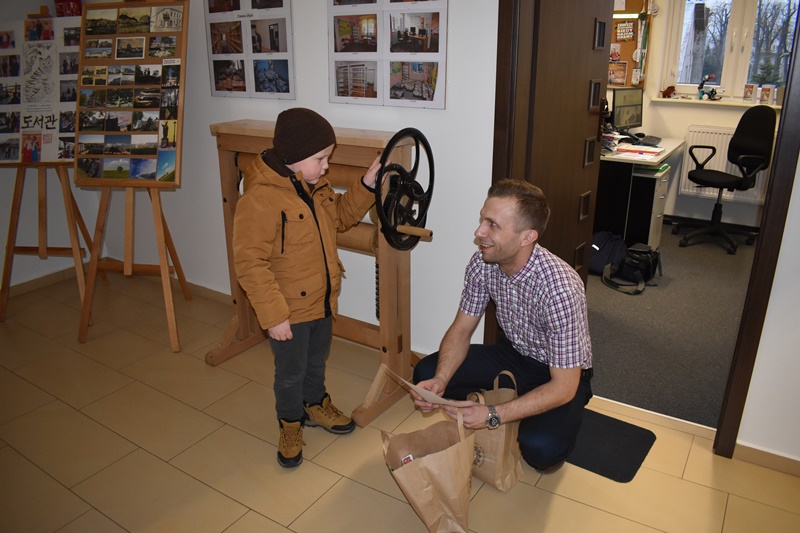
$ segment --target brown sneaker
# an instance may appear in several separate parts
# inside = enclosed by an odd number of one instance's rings
[[[355,422],[344,414],[332,404],[329,394],[326,394],[320,404],[305,405],[306,418],[305,424],[312,427],[319,426],[328,431],[335,434],[344,434],[351,433],[355,428]]]
[[[279,418],[280,434],[279,443],[277,456],[279,464],[286,468],[291,468],[299,466],[303,459],[302,454],[302,448],[304,444],[302,437],[302,421],[292,422],[288,422]]]

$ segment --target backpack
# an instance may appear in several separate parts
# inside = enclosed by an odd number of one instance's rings
[[[658,250],[654,250],[646,244],[638,243],[629,247],[619,267],[615,268],[610,264],[606,265],[602,274],[602,280],[605,285],[620,292],[631,295],[637,295],[643,292],[647,283],[653,279],[657,272],[660,277],[662,273],[660,254]],[[634,283],[636,285],[625,285],[612,280],[615,276]]]
[[[601,231],[593,234],[592,239],[589,263],[589,272],[596,275],[602,275],[605,267],[610,264],[612,271],[616,271],[620,266],[626,254],[627,248],[625,241],[621,236],[608,231]]]

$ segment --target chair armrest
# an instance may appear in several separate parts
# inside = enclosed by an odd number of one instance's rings
[[[768,165],[768,159],[762,156],[742,154],[738,157],[735,163],[743,176],[744,182],[742,187],[736,187],[743,190],[751,188],[755,185],[755,178],[758,172],[765,169]]]
[[[712,159],[716,153],[716,147],[708,145],[694,145],[689,147],[689,154],[695,164],[697,169],[703,169],[710,159]],[[706,149],[711,151],[710,153],[702,163],[698,161],[698,160],[694,153],[694,149]]]

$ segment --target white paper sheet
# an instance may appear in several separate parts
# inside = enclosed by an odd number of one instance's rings
[[[450,400],[445,399],[428,390],[419,387],[405,380],[390,369],[387,366],[386,369],[391,377],[408,390],[412,391],[429,403],[440,405],[455,406],[457,408],[458,404]]]

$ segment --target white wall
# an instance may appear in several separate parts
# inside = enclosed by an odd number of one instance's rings
[[[436,160],[436,187],[427,225],[435,231],[433,243],[421,243],[412,253],[412,347],[423,354],[434,350],[456,311],[465,263],[473,251],[472,236],[478,213],[490,181],[496,44],[493,39],[474,39],[475,35],[492,35],[496,33],[498,0],[454,0],[449,3],[447,90],[446,110],[427,110],[335,104],[328,103],[326,5],[325,0],[293,0],[297,99],[293,101],[211,98],[202,0],[191,0],[188,55],[182,189],[162,194],[164,209],[188,281],[229,294],[216,147],[208,125],[248,117],[273,120],[281,110],[295,106],[311,107],[325,115],[334,126],[396,131],[407,126],[417,127],[429,138]],[[795,351],[800,335],[789,319],[799,289],[791,289],[793,274],[800,266],[800,250],[795,233],[787,232],[741,433],[741,441],[791,457],[800,457],[798,424],[772,414],[794,412],[786,407],[800,402],[800,392],[789,381],[799,368]],[[663,136],[682,136],[691,122],[736,126],[742,109],[707,108],[651,105],[645,109],[645,131]],[[341,305],[343,313],[374,322],[374,270],[371,258],[343,252],[347,273]],[[136,262],[157,262],[153,240],[152,214],[145,194],[137,194]],[[71,260],[52,258],[45,261],[21,256],[15,258],[12,285],[71,267]],[[114,194],[104,253],[122,259],[123,194]],[[653,27],[647,95],[658,92],[662,57],[654,52],[663,40],[665,17],[661,15]],[[35,242],[36,209],[34,179],[28,178],[19,242]],[[0,235],[6,236],[14,171],[0,168]],[[91,229],[97,210],[98,192],[79,188],[74,193]],[[53,182],[48,216],[57,231],[63,216],[58,189]],[[3,1],[5,18],[23,18],[29,9],[18,2]],[[798,228],[800,208],[794,201],[787,228]],[[706,217],[712,207],[700,204],[697,216]],[[53,230],[53,245],[67,245],[66,230],[60,244]],[[663,14],[668,2],[661,2]]]

